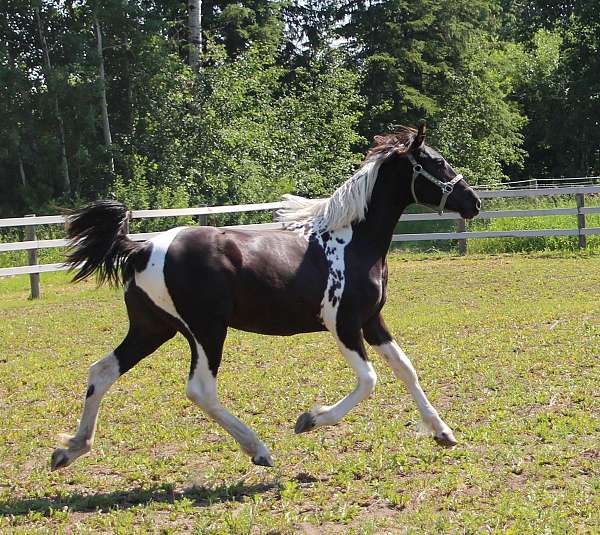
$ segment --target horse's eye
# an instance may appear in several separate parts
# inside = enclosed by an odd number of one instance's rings
[[[436,163],[437,168],[442,169],[444,169],[445,165],[445,161],[443,160],[437,160]]]

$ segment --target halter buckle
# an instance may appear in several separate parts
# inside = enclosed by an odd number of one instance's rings
[[[444,183],[441,187],[443,193],[449,195],[453,192],[454,186],[454,184],[448,183]]]

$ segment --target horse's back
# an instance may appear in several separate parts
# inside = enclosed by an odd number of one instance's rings
[[[183,227],[162,233],[149,242],[151,249],[148,262],[143,270],[136,274],[136,284],[146,292],[156,304],[171,314],[187,322],[220,321],[239,329],[268,334],[291,334],[323,329],[319,319],[320,304],[325,286],[325,260],[317,246],[293,232],[268,230],[254,231],[208,227]]]

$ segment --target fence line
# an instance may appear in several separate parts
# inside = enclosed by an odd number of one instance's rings
[[[263,203],[239,205],[204,207],[178,208],[147,210],[132,210],[129,214],[130,219],[136,219],[165,217],[214,215],[218,214],[235,213],[278,209],[282,206],[282,202],[272,202],[270,203]],[[33,218],[29,217],[0,219],[0,227],[28,226],[32,225],[53,224],[64,224],[66,220],[65,216],[38,216]]]
[[[474,189],[487,189],[494,190],[512,188],[528,189],[551,188],[571,186],[593,185],[600,180],[600,176],[587,176],[583,177],[535,178],[517,181],[513,181],[506,183],[501,183],[478,185]]]
[[[485,219],[519,217],[540,217],[554,215],[583,215],[593,213],[600,213],[600,207],[567,208],[523,210],[482,211],[477,219]],[[0,253],[4,252],[64,247],[68,245],[67,239],[53,239],[49,240],[35,240],[0,243]],[[461,215],[454,213],[446,213],[432,217],[432,213],[423,213],[419,214],[404,214],[401,219],[402,222],[409,221],[450,220],[462,220]],[[222,227],[225,228],[262,229],[280,229],[284,227],[279,223],[267,223],[263,224],[234,225]],[[155,236],[161,232],[150,232],[146,233],[128,234],[133,241],[145,241]]]
[[[555,188],[493,190],[477,191],[481,199],[492,198],[502,198],[574,195],[576,200],[576,206],[571,208],[483,211],[479,214],[478,219],[522,217],[538,217],[554,215],[575,216],[578,228],[568,229],[546,229],[502,231],[466,231],[465,221],[458,214],[450,213],[439,215],[435,213],[404,214],[400,221],[455,220],[457,230],[453,232],[416,233],[394,234],[393,242],[448,240],[458,240],[460,254],[466,253],[468,239],[482,238],[568,236],[579,237],[579,247],[586,247],[586,236],[600,234],[600,227],[586,227],[585,214],[600,213],[600,207],[585,207],[585,194],[600,194],[600,186],[587,185]],[[32,298],[39,294],[39,273],[68,270],[62,263],[37,265],[37,253],[38,249],[62,247],[67,246],[67,239],[35,240],[35,227],[39,225],[54,224],[65,224],[64,216],[28,216],[19,218],[0,219],[0,227],[26,227],[28,239],[22,242],[0,243],[0,253],[12,251],[28,251],[30,265],[0,269],[0,277],[4,276],[30,274],[32,283]],[[202,219],[209,215],[258,211],[275,210],[283,205],[279,202],[227,206],[201,207],[150,210],[133,210],[129,212],[130,219],[141,219],[163,217],[198,216]],[[248,225],[233,225],[224,228],[263,229],[282,229],[280,222]],[[160,233],[158,232],[128,234],[130,238],[136,241],[144,241]],[[35,285],[36,278],[38,282],[37,292]]]

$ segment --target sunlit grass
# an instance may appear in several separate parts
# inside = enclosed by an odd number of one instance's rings
[[[461,442],[449,451],[415,433],[418,414],[409,395],[374,354],[379,380],[374,396],[348,415],[341,425],[294,436],[295,417],[318,401],[332,403],[353,388],[353,377],[327,334],[279,338],[230,331],[218,383],[222,402],[253,427],[274,453],[276,469],[255,468],[230,437],[184,398],[184,386],[189,364],[189,349],[179,336],[120,380],[103,402],[95,449],[65,471],[49,473],[49,458],[60,432],[73,432],[80,414],[88,366],[120,342],[127,328],[121,291],[95,288],[93,282],[70,286],[64,273],[42,275],[42,300],[28,301],[28,279],[22,276],[0,281],[0,532],[78,532],[315,533],[481,533],[595,533],[600,522],[600,390],[600,256],[571,253],[568,258],[555,253],[531,256],[392,256],[385,319],[418,369],[425,389]]]

